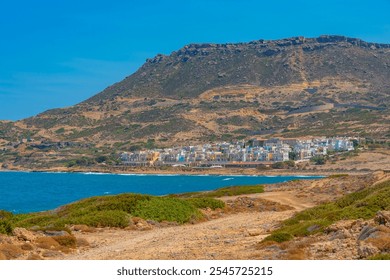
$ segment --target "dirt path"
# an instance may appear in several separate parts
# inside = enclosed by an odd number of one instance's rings
[[[289,191],[282,191],[278,192],[274,192],[262,193],[258,195],[258,197],[276,202],[283,204],[288,205],[294,208],[298,211],[301,211],[307,208],[309,208],[315,206],[315,202],[309,202],[307,198],[303,199],[302,198],[298,198],[293,192]]]
[[[176,226],[165,228],[155,228],[151,230],[142,231],[109,229],[103,229],[99,232],[85,233],[75,232],[76,237],[84,238],[91,244],[90,248],[63,257],[67,259],[185,259],[253,259],[260,258],[259,253],[255,248],[257,243],[267,236],[269,231],[278,226],[279,222],[290,217],[297,211],[313,206],[307,199],[298,199],[292,192],[286,191],[248,195],[252,198],[261,198],[291,206],[296,210],[278,212],[274,211],[262,212],[251,212],[231,214],[217,219],[193,225]],[[222,200],[234,199],[236,197],[226,197]]]
[[[65,256],[65,259],[80,259],[84,260],[89,259],[255,259],[257,252],[254,246],[267,235],[267,231],[273,228],[281,221],[291,216],[295,211],[286,211],[282,212],[257,212],[234,214],[218,219],[198,224],[155,229],[147,231],[134,231],[106,229],[100,232],[92,233],[77,233],[77,237],[84,237],[94,247],[82,252]]]

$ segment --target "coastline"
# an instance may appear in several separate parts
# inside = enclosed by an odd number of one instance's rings
[[[65,168],[59,167],[39,169],[16,168],[8,169],[0,169],[0,172],[24,172],[73,173],[107,174],[128,175],[198,175],[202,176],[212,175],[235,176],[243,175],[244,176],[317,176],[324,177],[336,174],[361,175],[367,174],[378,170],[336,170],[338,171],[330,170],[299,170],[285,169],[263,170],[258,170],[254,168],[231,168],[209,169],[180,168],[162,169],[150,167],[151,168],[134,168],[124,167],[119,167],[102,168],[100,167],[82,168]]]
[[[362,187],[367,188],[388,179],[389,175],[383,172],[364,176],[351,176],[331,177],[313,181],[309,180],[286,182],[276,188],[271,185],[265,187],[263,192],[217,197],[228,205],[226,209],[203,209],[204,219],[194,222],[179,224],[175,222],[158,222],[134,216],[127,227],[107,226],[91,226],[83,224],[70,225],[68,233],[57,229],[55,233],[64,235],[60,237],[53,237],[53,231],[47,230],[38,231],[16,227],[14,236],[3,236],[14,249],[26,247],[28,242],[30,250],[18,250],[22,253],[8,259],[74,260],[144,259],[207,259],[211,258],[228,259],[316,259],[367,259],[370,255],[359,253],[360,246],[370,245],[370,242],[357,240],[368,223],[382,235],[383,228],[374,223],[374,215],[368,221],[361,219],[335,222],[333,227],[336,231],[335,238],[329,241],[329,235],[296,236],[293,240],[284,242],[282,246],[277,243],[267,244],[260,246],[259,242],[279,228],[281,223],[298,212],[343,197],[345,192],[353,193]],[[56,238],[60,239],[65,237],[77,243],[74,248],[61,246],[43,247],[47,244],[55,244]],[[296,256],[296,244],[300,244],[300,250]],[[350,246],[339,246],[347,242]],[[348,236],[340,233],[350,232]],[[381,253],[381,247],[375,247]],[[325,246],[331,249],[324,251]],[[2,252],[8,252],[5,247]]]

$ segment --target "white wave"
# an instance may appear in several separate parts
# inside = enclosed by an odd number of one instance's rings
[[[118,173],[120,174],[116,174],[114,175],[125,176],[147,176],[150,174],[142,174],[128,173]]]
[[[235,178],[226,178],[221,181],[224,181],[235,180],[233,179]]]
[[[307,178],[311,178],[309,177],[316,178],[323,178],[326,176],[320,176],[316,175],[318,176],[304,175],[295,175],[292,177]]]
[[[95,172],[84,172],[80,174],[89,175],[114,175],[110,173]]]

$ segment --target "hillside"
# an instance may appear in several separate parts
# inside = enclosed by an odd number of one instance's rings
[[[32,138],[36,141],[63,141],[86,144],[99,148],[135,149],[146,146],[167,146],[179,143],[192,143],[271,136],[346,135],[379,138],[389,138],[390,70],[390,44],[367,43],[362,40],[340,36],[323,36],[316,38],[298,37],[272,41],[260,40],[247,43],[227,44],[190,44],[168,55],[159,55],[146,61],[138,71],[87,100],[72,107],[50,110],[33,117],[9,124],[0,123],[0,137],[6,141],[15,141],[22,136]],[[10,133],[4,126],[14,126],[14,133]]]

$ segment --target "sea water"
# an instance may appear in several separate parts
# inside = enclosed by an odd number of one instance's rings
[[[264,184],[284,182],[294,179],[309,179],[318,178],[321,176],[254,176],[232,175],[173,175],[169,174],[163,175],[129,174],[82,173],[57,173],[35,172],[0,172],[0,209],[18,213],[34,212],[54,209],[62,205],[92,196],[111,195],[123,193],[136,193],[156,195],[163,195],[177,193],[211,190],[227,186],[242,185]]]

